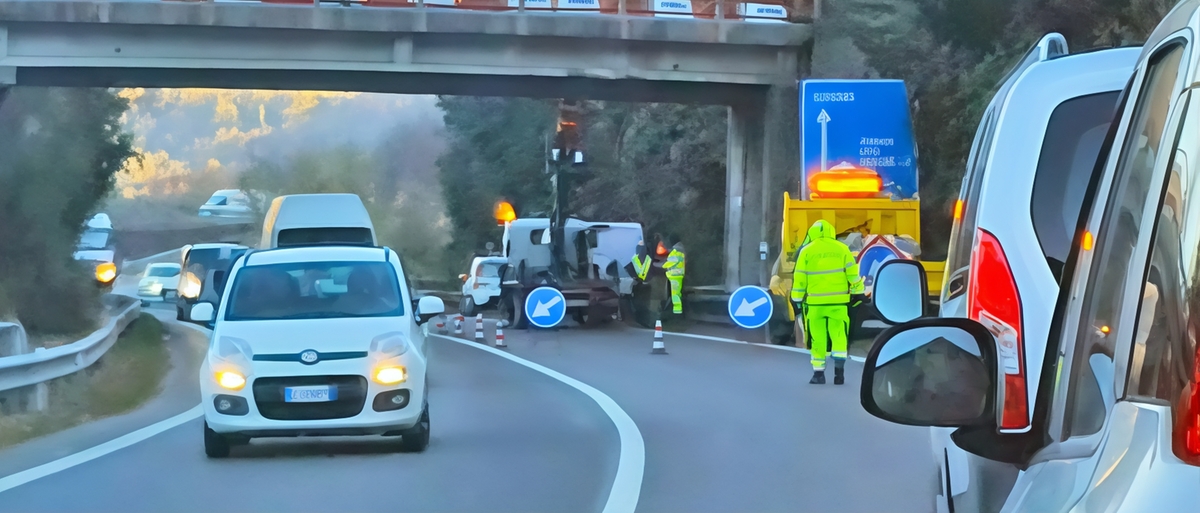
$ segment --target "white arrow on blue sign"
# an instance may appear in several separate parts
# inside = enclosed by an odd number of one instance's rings
[[[858,257],[859,261],[859,272],[864,281],[864,286],[869,290],[873,290],[873,280],[879,268],[888,261],[901,258],[893,249],[884,244],[870,245],[861,252]]]
[[[735,324],[745,329],[755,329],[765,326],[772,316],[774,307],[769,292],[762,287],[747,285],[735,290],[730,296],[728,307],[730,317]]]
[[[551,287],[540,287],[535,289],[527,296],[524,307],[525,316],[529,323],[540,328],[551,328],[559,324],[564,319],[566,311],[565,299],[561,292]]]

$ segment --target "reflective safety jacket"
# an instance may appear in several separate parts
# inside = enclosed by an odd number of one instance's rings
[[[836,234],[831,224],[824,220],[819,220],[809,229],[808,236],[809,243],[799,252],[794,272],[791,299],[797,303],[803,301],[811,305],[849,304],[851,294],[863,294],[865,289],[859,273],[859,267],[853,255],[847,246],[836,239]]]
[[[635,254],[631,260],[634,270],[639,280],[645,281],[648,275],[648,273],[652,265],[652,258],[648,255],[641,255]]]
[[[667,257],[666,261],[662,266],[668,277],[683,277],[685,273],[685,255],[682,244],[675,244]]]

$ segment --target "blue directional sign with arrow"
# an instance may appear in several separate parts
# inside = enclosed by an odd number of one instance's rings
[[[902,258],[900,251],[880,236],[857,254],[860,276],[862,276],[864,281],[864,287],[869,291],[873,290],[873,280],[878,269],[883,263],[895,259]]]
[[[525,316],[529,323],[540,328],[551,328],[559,324],[564,319],[566,311],[565,299],[561,292],[551,287],[540,287],[535,289],[527,296],[524,307]]]
[[[728,307],[730,317],[734,323],[743,328],[754,329],[765,326],[772,316],[774,307],[770,297],[770,293],[764,288],[748,285],[735,290],[730,296]]]
[[[904,82],[900,80],[804,80],[801,89],[801,138],[803,179],[799,182],[806,187],[808,175],[828,170],[845,163],[875,171],[884,180],[884,190],[897,199],[915,199],[917,192],[917,159],[908,99]]]

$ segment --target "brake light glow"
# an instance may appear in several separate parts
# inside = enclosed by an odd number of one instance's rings
[[[1002,365],[1004,400],[1000,423],[1000,432],[1024,432],[1030,428],[1027,389],[1027,383],[1023,342],[1021,301],[1009,263],[999,242],[993,234],[978,228],[972,255],[968,300],[968,315],[991,331],[997,342],[997,353]]]

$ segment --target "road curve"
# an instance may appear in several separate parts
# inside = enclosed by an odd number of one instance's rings
[[[83,511],[212,511],[219,508],[253,511],[600,511],[605,506],[617,467],[621,446],[613,421],[590,399],[556,379],[477,349],[449,341],[430,338],[431,358],[437,362],[436,372],[430,373],[431,444],[422,454],[396,454],[394,438],[257,439],[251,446],[236,448],[230,460],[208,460],[203,453],[199,418],[127,447],[0,493],[0,512]]]

